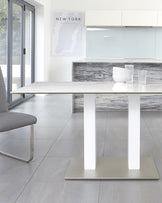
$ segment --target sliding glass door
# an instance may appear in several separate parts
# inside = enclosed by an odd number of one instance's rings
[[[23,85],[21,85],[21,79],[22,77],[21,72],[22,67],[23,69],[22,58],[22,49],[23,45],[22,36],[22,28],[23,30],[22,24],[23,26],[22,19],[22,6],[15,3],[12,3],[12,57],[12,62],[11,71],[12,75],[11,79],[12,83],[12,90],[15,90]],[[14,101],[21,98],[21,95],[12,95],[12,101]]]
[[[31,84],[32,80],[32,51],[33,49],[32,44],[33,46],[32,39],[33,41],[32,36],[33,38],[32,32],[33,34],[32,29],[32,23],[33,15],[31,10],[29,9],[31,8],[26,8],[25,15],[25,45],[26,49],[25,62],[25,85],[27,85]]]
[[[0,0],[0,65],[3,75],[5,83],[6,88],[7,90],[7,2],[6,0],[4,1],[5,0]]]
[[[24,95],[11,95],[9,91],[15,90],[20,87],[27,85],[34,81],[34,39],[35,15],[35,11],[34,7],[24,1],[20,0],[8,0],[8,53],[7,76],[8,80],[7,85],[7,90],[8,102],[10,106],[17,104],[22,101],[28,96]]]

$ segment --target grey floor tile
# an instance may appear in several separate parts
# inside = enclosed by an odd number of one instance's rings
[[[63,136],[55,142],[48,154],[47,157],[83,157],[84,153],[84,137],[82,136],[73,136],[73,138],[71,138]],[[97,156],[101,156],[103,155],[104,145],[104,138],[101,136],[97,136]]]
[[[58,182],[32,182],[26,187],[24,191],[18,199],[17,202],[20,203],[28,203],[30,198],[30,202],[35,203],[39,202],[42,203],[92,203],[97,203],[98,201],[99,187],[99,183],[91,182],[77,182],[71,181],[73,182],[65,181],[60,181]]]
[[[99,203],[109,203],[107,202],[114,203],[122,203],[120,202],[129,203],[156,203],[154,202],[159,203],[161,202],[161,196],[160,194],[162,189],[162,185],[161,182],[157,181],[110,181],[106,182],[103,182],[101,185],[101,189]]]
[[[35,124],[39,127],[46,128],[44,127],[48,128],[46,127],[56,129],[58,128],[59,129],[65,128],[64,127],[67,123],[69,121],[70,117],[66,117],[62,116],[63,117],[59,116],[62,118],[55,117],[55,115],[50,117],[49,115],[48,117],[46,116],[41,118],[37,120],[37,124]]]
[[[30,137],[30,126],[25,127],[21,128],[20,128],[5,132],[2,132],[0,137],[4,139],[2,140],[11,140],[11,141],[16,139],[20,139],[24,140],[25,139],[29,139]],[[35,124],[34,129],[34,133],[36,129],[35,130],[36,126]]]
[[[27,185],[24,191],[21,195],[17,200],[16,202],[19,203],[30,203],[60,203],[60,201],[63,191],[64,185],[64,181],[50,182],[44,181],[46,182],[42,182],[38,181],[40,182],[32,182]]]
[[[70,138],[71,139],[76,137],[77,136],[83,136],[83,114],[81,113],[74,113],[70,118],[64,129],[63,129],[61,137],[64,138],[68,138],[66,139]]]
[[[76,138],[70,139],[62,138],[60,139],[56,142],[55,143],[52,147],[47,156],[50,157],[83,157],[83,136],[76,136]]]
[[[25,185],[25,182],[21,182],[19,181],[17,182],[13,182],[15,183],[9,182],[0,182],[0,202],[3,203],[14,203],[19,195],[23,189]]]
[[[35,125],[34,128],[34,136],[35,140],[40,139],[50,139],[54,140],[59,136],[62,131],[63,127],[59,127],[55,128],[51,127],[40,127],[39,125]],[[1,133],[0,138],[0,145],[4,143],[7,139],[8,140],[14,141],[15,139],[24,140],[29,139],[30,137],[30,126],[28,126],[26,127],[20,128],[6,132]]]
[[[60,203],[98,203],[98,199],[99,191],[100,182],[98,181],[89,181],[91,182],[85,181],[66,181],[65,185],[64,186],[63,194],[62,194]]]
[[[158,112],[151,114],[150,112],[147,112],[144,119],[145,119],[146,125],[148,129],[148,130],[150,133],[155,147],[152,150],[153,155],[155,158],[160,156],[161,158],[162,156],[162,135],[161,137],[162,131],[162,113],[160,118],[160,113]]]
[[[48,127],[35,127],[35,139],[50,139],[55,140],[59,135],[60,137],[60,135],[62,131],[62,127],[58,128],[60,127],[55,128],[51,127],[52,128]]]
[[[9,139],[7,140],[2,145],[1,143],[0,150],[2,151],[13,154],[17,156],[26,157],[26,159],[29,155],[30,149],[30,140],[28,139],[24,140],[18,139]],[[41,157],[44,157],[47,153],[51,147],[54,141],[51,139],[47,139],[41,140],[43,139],[36,139],[34,143],[34,159]]]
[[[106,132],[105,141],[104,156],[127,156],[127,149],[128,131],[128,123],[126,115],[127,115],[126,112],[110,112],[108,115],[107,125]]]
[[[9,182],[12,184],[19,182],[27,182],[30,177],[31,179],[31,177],[38,166],[39,166],[41,159],[36,159],[28,164],[26,163],[3,156],[0,156],[0,183],[3,182]]]
[[[32,180],[26,185],[25,189],[18,199],[17,203],[18,202],[28,202],[29,200],[33,203],[34,202],[43,202],[41,203],[48,202],[50,203],[55,202],[60,202],[59,199],[61,198],[63,191],[65,182],[64,178],[66,170],[70,162],[70,159],[66,158],[46,158],[42,163],[33,176]]]
[[[32,181],[37,182],[49,182],[64,181],[65,172],[66,172],[68,165],[69,167],[70,162],[70,158],[61,158],[63,157],[57,158],[53,158],[53,157],[51,158],[46,158],[42,163],[34,175],[32,179]]]

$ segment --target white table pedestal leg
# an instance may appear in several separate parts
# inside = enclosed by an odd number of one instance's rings
[[[138,95],[129,95],[128,98],[128,169],[133,170],[131,169],[138,170],[140,169],[140,96]]]
[[[94,94],[85,94],[84,97],[84,169],[87,170],[95,170],[96,168],[96,118],[95,113],[96,115],[95,108],[95,103],[96,95]]]
[[[117,179],[121,180],[122,179],[128,180],[135,179],[159,179],[159,175],[155,165],[151,157],[141,157],[141,162],[140,159],[140,95],[129,95],[129,115],[128,123],[129,127],[128,134],[128,157],[101,157],[97,159],[97,168],[96,165],[96,135],[95,112],[95,94],[88,94],[90,95],[85,94],[84,97],[84,159],[75,157],[71,162],[65,175],[65,179],[70,180],[92,180]]]

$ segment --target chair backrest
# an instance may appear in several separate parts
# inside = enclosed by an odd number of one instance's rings
[[[6,93],[5,85],[2,73],[1,66],[0,69],[0,113],[3,112],[9,111],[8,110],[8,106],[7,102]]]

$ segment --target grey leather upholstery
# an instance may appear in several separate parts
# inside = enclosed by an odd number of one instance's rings
[[[12,112],[4,112],[0,113],[0,132],[2,132],[12,130],[17,128],[24,127],[30,125],[35,124],[37,121],[36,117],[33,116],[28,114]]]

